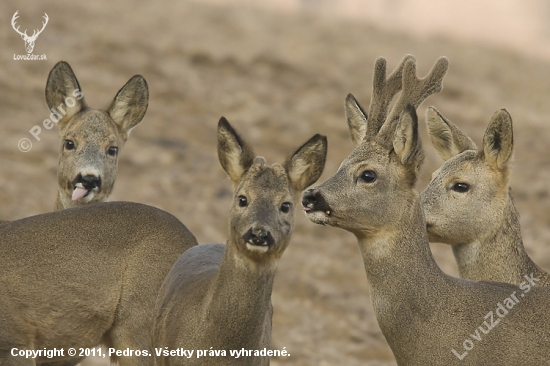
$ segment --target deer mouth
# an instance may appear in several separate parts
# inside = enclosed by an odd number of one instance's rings
[[[94,194],[100,190],[101,186],[101,178],[92,175],[88,175],[82,176],[80,173],[69,185],[70,188],[72,188],[72,192],[71,201],[77,201],[86,198],[90,201],[92,199]]]
[[[269,231],[261,229],[254,229],[251,228],[243,235],[242,239],[245,241],[247,249],[251,251],[264,253],[268,251],[270,247],[274,245],[275,242],[273,237]]]
[[[89,195],[91,190],[86,189],[82,184],[83,183],[77,183],[74,189],[71,197],[72,201],[76,201],[88,196]]]

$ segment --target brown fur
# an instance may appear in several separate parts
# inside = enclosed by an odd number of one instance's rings
[[[418,135],[413,130],[417,128],[414,108],[404,109],[395,129],[386,126],[390,118],[375,136],[364,139],[341,165],[335,175],[317,187],[304,194],[303,204],[309,218],[316,223],[342,228],[353,233],[357,238],[363,258],[375,314],[382,331],[392,350],[399,365],[515,365],[519,364],[540,365],[547,363],[550,358],[550,314],[548,306],[550,288],[534,286],[522,299],[520,303],[486,335],[477,328],[484,323],[486,314],[496,309],[498,304],[515,292],[519,294],[518,287],[502,283],[474,282],[448,276],[439,269],[430,251],[426,227],[419,196],[409,178],[417,174],[417,159],[421,159]],[[461,360],[451,352],[453,348],[460,355],[464,354],[463,342],[477,332],[481,334],[481,341],[473,341],[474,346]],[[441,75],[435,82],[440,83],[445,71],[439,62],[431,73]],[[371,180],[370,170],[376,174],[376,180]],[[408,70],[413,70],[405,65],[404,79]]]
[[[288,245],[294,223],[294,207],[303,189],[316,181],[321,174],[325,163],[327,144],[325,136],[316,135],[299,148],[283,165],[275,164],[269,168],[262,157],[256,157],[251,149],[223,117],[218,125],[218,151],[220,163],[234,183],[234,198],[231,206],[229,238],[226,245],[218,244],[201,245],[191,249],[180,257],[168,275],[158,298],[156,308],[157,316],[153,333],[154,347],[182,348],[194,350],[226,350],[227,357],[208,357],[188,359],[184,357],[155,357],[155,365],[269,365],[269,357],[245,357],[237,359],[230,357],[230,350],[259,350],[270,347],[271,333],[271,294],[277,263]],[[246,235],[252,230],[262,230],[270,234],[272,241],[266,246],[252,245]],[[246,197],[248,203],[243,207],[239,206],[239,197]],[[282,204],[291,204],[287,213],[282,208]]]
[[[148,88],[144,78],[138,75],[134,76],[117,94],[110,107],[105,111],[87,108],[80,85],[68,63],[60,61],[50,71],[45,92],[48,107],[55,110],[62,118],[58,121],[61,145],[58,167],[58,183],[59,187],[55,207],[56,211],[68,208],[82,206],[87,204],[107,201],[115,182],[119,151],[129,136],[130,130],[142,120],[148,105]],[[94,176],[101,180],[101,186],[90,190],[88,195],[76,201],[71,200],[72,193],[79,176]],[[78,361],[70,361],[54,363],[55,366],[74,366]],[[67,140],[72,141],[76,147],[71,150],[67,149]],[[109,148],[117,148],[117,154],[112,156],[107,152]],[[74,106],[66,102],[66,98],[72,98],[75,102]],[[49,366],[51,363],[44,363],[43,366]]]
[[[61,61],[54,66],[49,75],[45,91],[48,108],[56,110],[62,118],[58,123],[60,138],[60,152],[58,168],[58,179],[59,189],[55,206],[55,210],[79,206],[91,203],[107,201],[115,183],[118,155],[130,132],[143,118],[147,109],[149,92],[146,81],[141,75],[134,75],[119,91],[108,109],[104,110],[93,109],[88,107],[77,79],[68,63]],[[86,196],[74,202],[71,197],[80,176],[88,176],[100,179],[100,186],[89,190]],[[66,103],[67,98],[72,98],[76,104],[71,107],[70,103]]]
[[[10,350],[14,347],[21,349],[42,349],[92,347],[102,344],[118,349],[151,350],[149,334],[152,327],[154,303],[164,278],[179,255],[189,248],[197,244],[195,238],[179,220],[167,213],[152,207],[134,203],[116,202],[84,206],[31,217],[0,225],[0,310],[0,366],[34,365],[36,360],[10,356]],[[122,357],[117,360],[121,366],[151,365],[152,357]],[[57,361],[43,358],[36,363]]]
[[[432,107],[427,113],[428,131],[433,144],[440,156],[446,161],[434,174],[433,179],[422,193],[422,202],[427,221],[430,240],[452,245],[461,277],[473,280],[487,280],[519,284],[526,273],[534,273],[542,285],[550,285],[550,275],[542,270],[533,262],[524,249],[519,220],[519,215],[514,206],[509,185],[509,175],[513,145],[512,120],[506,111],[498,111],[489,124],[484,138],[483,149],[478,149],[474,142]],[[452,187],[458,183],[465,183],[471,188],[466,192],[455,192]]]

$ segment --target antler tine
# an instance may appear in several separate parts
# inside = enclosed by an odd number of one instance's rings
[[[12,19],[11,23],[13,27],[15,27],[15,23],[18,18],[19,18],[18,11],[16,11],[12,18]]]
[[[416,61],[412,55],[407,55],[401,62],[397,68],[386,79],[386,60],[383,58],[376,59],[373,78],[373,88],[370,106],[369,106],[367,134],[376,135],[386,120],[389,105],[394,96],[402,89],[402,75],[404,67],[409,61]]]
[[[45,12],[45,15],[43,17],[45,20],[46,21],[41,23],[43,23],[43,26],[41,30],[35,30],[36,36],[37,37],[45,28],[48,22],[49,18]],[[35,37],[35,35],[33,32],[33,36],[30,38]]]
[[[425,78],[421,79],[416,78],[416,67],[414,67],[414,71],[409,75],[405,75],[403,89],[405,94],[408,94],[409,104],[413,105],[416,109],[426,99],[432,94],[440,92],[443,87],[442,82],[448,68],[448,61],[446,57],[441,57],[436,62],[436,63],[430,72]],[[415,88],[415,83],[419,85]]]
[[[448,69],[448,61],[446,57],[441,57],[436,62],[434,66],[428,75],[421,79],[417,78],[416,73],[416,60],[408,60],[404,66],[402,78],[402,92],[398,100],[392,109],[382,129],[386,132],[389,128],[392,132],[396,122],[408,104],[417,109],[429,96],[442,90],[442,81]]]
[[[20,31],[19,32],[19,27],[18,25],[16,29],[16,20],[19,18],[18,11],[16,11],[12,18],[12,19],[11,23],[14,30],[19,34],[23,36],[24,34],[26,37],[26,29],[24,33]]]

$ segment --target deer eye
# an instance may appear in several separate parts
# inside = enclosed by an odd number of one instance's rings
[[[242,196],[238,196],[238,203],[240,207],[246,207],[248,202],[247,203],[247,199],[246,197],[241,195]]]
[[[468,184],[464,183],[455,183],[452,188],[453,191],[460,193],[465,193],[469,191],[470,187]]]
[[[284,213],[288,213],[290,211],[291,203],[289,202],[286,202],[282,203],[280,210]]]
[[[108,155],[112,156],[116,156],[118,153],[118,147],[114,146],[110,146],[112,147],[109,147],[107,151]]]
[[[377,177],[375,172],[371,170],[366,170],[361,174],[361,178],[364,182],[369,183],[371,183],[375,181]]]
[[[64,148],[67,150],[74,150],[75,148],[75,143],[71,140],[65,140],[64,144]]]

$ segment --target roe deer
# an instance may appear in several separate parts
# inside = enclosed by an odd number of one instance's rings
[[[114,202],[89,205],[26,218],[0,225],[0,366],[30,366],[36,363],[62,361],[68,357],[68,348],[94,347],[100,344],[120,350],[145,350],[151,353],[150,334],[153,323],[155,299],[168,272],[181,253],[197,244],[196,239],[180,221],[168,213],[152,207],[134,203]],[[11,351],[16,348],[22,350],[64,349],[64,356],[56,359],[14,357]],[[151,365],[153,358],[135,355],[127,357],[111,357],[112,362],[118,361],[120,366]]]
[[[507,111],[501,110],[494,114],[485,133],[482,149],[478,149],[474,142],[434,108],[429,108],[427,112],[427,125],[430,138],[438,154],[446,161],[433,175],[433,179],[421,194],[422,204],[426,218],[429,240],[452,245],[453,252],[456,259],[461,277],[473,280],[487,280],[519,284],[526,273],[533,273],[540,281],[540,285],[550,285],[550,275],[542,270],[533,262],[524,249],[518,214],[514,206],[509,185],[509,176],[513,147],[513,137],[512,120]]]
[[[536,279],[529,277],[519,288],[510,284],[469,281],[448,276],[439,269],[431,253],[419,195],[414,186],[423,157],[415,108],[432,93],[439,91],[448,65],[446,58],[439,59],[426,79],[417,80],[415,61],[409,57],[403,65],[402,84],[394,82],[395,72],[385,81],[385,62],[382,58],[376,62],[369,119],[351,94],[345,102],[350,132],[356,147],[333,176],[319,186],[304,192],[303,205],[307,215],[313,222],[345,229],[356,236],[362,254],[374,310],[380,327],[399,365],[517,365],[521,364],[538,365],[547,364],[550,359],[550,288],[534,286]],[[389,117],[385,119],[388,103],[402,85],[402,92]]]
[[[294,223],[294,207],[301,195],[302,190],[316,181],[322,173],[326,157],[327,143],[325,136],[316,135],[299,148],[283,165],[275,164],[268,167],[264,158],[255,156],[251,148],[237,133],[223,116],[218,124],[218,152],[220,163],[233,182],[234,194],[230,209],[229,238],[226,244],[210,244],[200,245],[185,252],[176,262],[165,280],[157,301],[153,340],[155,349],[217,350],[226,352],[225,357],[205,357],[197,359],[196,354],[191,358],[160,355],[155,354],[155,365],[269,365],[269,357],[257,357],[242,355],[239,359],[230,354],[230,350],[262,350],[270,347],[272,310],[271,295],[277,263],[288,245]]]
[[[127,139],[131,131],[143,118],[147,109],[149,93],[145,79],[139,75],[134,76],[119,90],[108,110],[89,109],[84,100],[84,96],[77,79],[68,63],[61,61],[54,66],[49,74],[45,91],[47,104],[52,112],[51,120],[57,120],[61,140],[58,170],[58,180],[59,188],[55,207],[55,211],[92,203],[107,201],[115,183],[118,157],[119,151]]]

